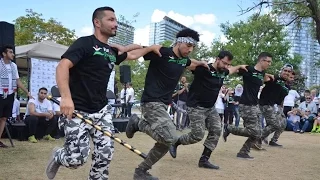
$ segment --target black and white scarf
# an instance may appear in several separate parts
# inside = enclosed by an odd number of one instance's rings
[[[7,96],[9,92],[9,77],[7,69],[3,59],[0,59],[0,89],[2,89],[3,93],[3,97],[4,99],[8,97]],[[17,90],[17,84],[16,69],[13,63],[10,61],[11,70],[12,74],[12,90],[15,91]]]

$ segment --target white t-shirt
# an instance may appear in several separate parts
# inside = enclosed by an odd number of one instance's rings
[[[14,93],[12,83],[12,69],[10,64],[5,64],[6,69],[7,69],[9,81],[9,90],[8,94],[10,95],[10,94]],[[15,68],[17,80],[19,77],[17,66],[15,63],[12,63],[14,68]],[[0,94],[3,94],[3,91],[0,87]]]
[[[295,100],[298,98],[300,98],[300,96],[297,92],[296,90],[289,90],[288,94],[284,99],[284,101],[283,106],[287,106],[294,107],[295,103]]]
[[[32,103],[35,105],[35,111],[38,113],[45,113],[49,111],[52,111],[53,110],[51,102],[47,99],[44,99],[43,102],[40,102],[38,98],[36,99],[30,99],[27,106],[26,110],[26,114],[24,115],[30,115],[29,108],[29,104]]]
[[[12,117],[15,118],[18,116],[16,115],[20,115],[20,101],[19,100],[15,98],[14,101],[12,112]]]
[[[220,93],[217,98],[215,106],[216,109],[220,109],[224,110],[224,104],[222,98],[224,98],[225,95],[222,93]]]
[[[134,95],[134,89],[132,88],[127,88],[126,91],[126,102],[128,101],[130,94],[131,96],[131,98],[129,102],[133,103],[135,98]],[[121,103],[125,103],[123,97],[124,99],[124,91],[126,90],[122,89],[120,93]]]

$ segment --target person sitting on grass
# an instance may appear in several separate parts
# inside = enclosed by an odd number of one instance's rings
[[[37,143],[37,138],[36,140],[35,135],[37,131],[38,124],[43,124],[47,127],[46,130],[45,135],[43,138],[46,140],[56,140],[49,135],[56,129],[57,125],[57,120],[54,116],[52,105],[50,101],[46,99],[48,90],[43,87],[39,89],[38,94],[38,98],[34,99],[30,99],[27,105],[27,108],[25,116],[25,122],[29,130],[29,134],[28,141],[33,143]]]
[[[287,113],[288,119],[288,123],[292,124],[293,126],[293,131],[296,133],[301,131],[300,128],[300,116],[298,114],[299,110],[296,108],[294,108],[294,109],[290,111]]]
[[[318,111],[318,116],[314,119],[313,130],[312,128],[311,133],[320,133],[320,111]]]

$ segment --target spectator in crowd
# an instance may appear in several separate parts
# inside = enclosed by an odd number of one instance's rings
[[[318,115],[317,116],[314,120],[313,129],[312,127],[311,133],[320,133],[320,111],[318,111]]]
[[[173,95],[175,96],[172,96],[176,99],[179,109],[183,110],[185,111],[187,107],[186,104],[188,94],[189,90],[189,83],[187,83],[186,77],[182,76],[179,83],[178,82],[177,90]],[[176,122],[177,129],[181,130],[185,128],[186,126],[186,116],[188,116],[180,111],[177,111]]]
[[[19,77],[18,69],[16,64],[11,61],[15,58],[14,57],[13,46],[9,45],[6,45],[1,48],[0,55],[0,148],[5,148],[9,147],[2,142],[1,141],[1,137],[6,124],[7,119],[12,116],[12,110],[14,102],[15,97],[14,93],[17,89],[18,88],[22,89],[27,95],[28,93],[29,98],[32,98],[31,94],[28,91],[23,85]]]
[[[122,111],[121,116],[123,117],[127,117],[127,113],[126,102],[128,98],[128,95],[127,97],[128,93],[127,84],[123,84],[123,88],[120,93],[120,97],[121,101],[120,101],[122,105]]]
[[[317,94],[317,89],[313,89],[310,91],[310,95],[312,100],[317,106],[319,109],[319,98]]]
[[[299,93],[296,90],[292,89],[290,90],[289,90],[288,94],[285,98],[283,104],[284,107],[283,108],[284,114],[288,117],[289,114],[287,113],[290,111],[294,108],[295,104],[295,103],[300,97]],[[294,76],[294,74],[290,74],[292,75],[289,75],[289,79],[291,78],[292,80],[291,76]]]
[[[298,115],[298,111],[300,111],[296,108],[292,109],[291,111],[289,111],[287,115],[288,117],[287,123],[290,124],[292,124],[293,128],[293,131],[296,132],[296,133],[301,131],[300,128],[300,116]]]
[[[60,106],[58,104],[54,103],[52,103],[53,111],[54,115],[54,119],[58,121],[58,123],[60,122],[58,120],[61,115]],[[59,124],[58,125],[54,131],[56,132],[56,134],[55,138],[58,139],[59,139],[59,138],[64,136],[64,130],[63,123],[61,124]],[[59,97],[56,99],[60,102],[61,101],[61,97]]]
[[[238,127],[239,125],[240,120],[239,109],[239,101],[241,96],[243,92],[243,88],[241,84],[238,84],[235,89],[235,95],[234,97],[235,101],[234,108],[235,122],[235,126]]]
[[[134,104],[135,96],[134,90],[132,86],[132,83],[131,82],[127,84],[127,97],[128,95],[126,102],[127,112],[127,116],[130,117],[131,117],[132,113],[131,112],[133,104]]]
[[[231,88],[229,88],[226,93],[226,95],[223,100],[224,100],[225,104],[224,115],[224,124],[233,124],[234,111],[234,107],[236,103],[237,104],[239,103],[235,101],[234,90]]]
[[[310,96],[311,94],[310,89],[309,91],[308,89],[304,91],[304,95],[302,97],[301,95],[300,102],[300,103],[304,102],[306,100],[306,96]]]
[[[220,92],[216,101],[215,107],[221,119],[222,124],[223,123],[223,119],[225,106],[223,102],[224,96],[225,98],[226,90],[226,86],[223,85],[220,90]]]
[[[47,127],[44,138],[46,140],[56,140],[49,135],[56,129],[57,125],[57,119],[54,118],[54,115],[52,105],[50,101],[46,99],[48,90],[43,87],[39,89],[38,94],[38,98],[34,99],[30,99],[27,105],[27,108],[25,116],[25,122],[29,130],[29,134],[28,141],[33,143],[37,143],[38,142],[36,138],[35,137],[37,130],[37,128],[40,123],[45,125]]]

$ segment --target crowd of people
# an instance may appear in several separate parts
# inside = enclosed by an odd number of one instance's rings
[[[189,54],[193,51],[199,41],[199,33],[191,29],[187,28],[178,32],[172,47],[163,47],[159,45],[144,47],[137,45],[121,46],[107,43],[109,38],[116,35],[117,22],[114,10],[110,7],[102,7],[95,10],[92,17],[92,21],[94,28],[94,35],[81,37],[74,42],[63,55],[56,70],[56,80],[62,98],[58,114],[49,104],[45,98],[48,91],[44,88],[39,89],[38,97],[29,99],[25,120],[29,128],[29,141],[36,142],[34,138],[35,125],[41,121],[46,122],[52,122],[50,127],[58,125],[65,132],[65,143],[63,147],[53,150],[45,173],[49,179],[53,179],[61,166],[74,169],[84,164],[88,159],[90,151],[90,138],[94,143],[92,165],[89,175],[89,179],[108,179],[109,167],[114,151],[114,143],[112,139],[73,115],[75,109],[104,131],[113,132],[112,116],[106,96],[108,82],[114,65],[118,65],[126,60],[135,60],[141,57],[150,61],[145,81],[144,89],[141,100],[142,118],[132,113],[126,128],[126,134],[127,138],[133,138],[136,132],[145,133],[156,141],[155,145],[149,152],[147,156],[134,171],[133,179],[158,180],[148,172],[168,151],[173,158],[177,157],[178,148],[201,141],[208,129],[208,134],[203,144],[204,148],[198,163],[199,168],[219,169],[218,165],[213,164],[209,160],[218,143],[221,135],[226,143],[230,134],[246,137],[247,139],[236,156],[242,159],[253,159],[249,152],[252,147],[262,151],[262,142],[266,142],[272,146],[281,146],[277,142],[281,134],[288,124],[286,119],[287,115],[289,124],[293,124],[295,132],[303,133],[308,130],[307,124],[313,123],[314,127],[311,132],[319,132],[318,107],[315,98],[305,92],[304,99],[295,109],[296,93],[290,88],[295,76],[294,69],[290,64],[286,64],[279,70],[279,74],[269,74],[265,72],[272,64],[272,55],[267,52],[261,52],[256,59],[255,65],[243,65],[231,66],[233,56],[231,52],[224,50],[220,51],[213,62],[201,61],[189,58]],[[224,86],[224,80],[231,73],[242,77],[243,83],[234,89]],[[168,105],[175,101],[180,109],[184,109],[187,113],[179,113],[176,119],[180,121],[174,123],[167,111]],[[5,108],[1,108],[1,117],[11,116],[12,110],[12,104],[10,110],[10,115],[2,113],[3,109],[8,110],[8,100],[11,94],[3,91],[0,104],[6,104]],[[14,54],[7,48],[2,54],[7,61],[1,60],[4,69],[8,69],[6,64],[12,67],[11,59],[7,57],[7,53]],[[193,74],[194,78],[191,84],[187,83],[185,77],[180,78],[187,67]],[[22,88],[21,84],[15,82],[8,85],[7,81],[1,81],[2,89],[8,88],[13,92],[15,83]],[[189,125],[191,131],[179,136],[176,129],[183,129]],[[1,76],[11,77],[11,82],[18,79],[16,71]],[[49,128],[44,137],[51,141],[50,132],[53,128]],[[125,104],[130,103],[131,99],[123,98]],[[240,116],[243,120],[243,127],[239,126]],[[271,133],[275,133],[269,142],[267,138]],[[293,99],[294,105],[284,101]],[[53,120],[56,115],[61,115],[58,120]],[[234,115],[236,120],[233,125]],[[131,112],[127,111],[127,117]]]

